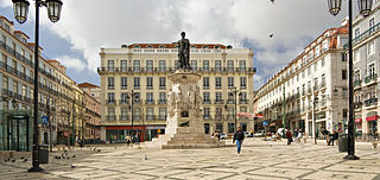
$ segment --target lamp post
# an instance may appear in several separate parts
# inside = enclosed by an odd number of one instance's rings
[[[232,91],[234,92],[230,93],[230,96],[234,96],[234,134],[237,130],[237,99],[238,101],[237,96],[237,94],[239,91],[240,90],[236,87],[231,88],[233,89]],[[239,96],[243,95],[240,93],[239,93]]]
[[[48,17],[53,23],[57,22],[60,18],[61,9],[63,4],[61,0],[35,0],[35,36],[34,59],[35,59],[34,66],[34,96],[33,94],[34,101],[34,110],[33,114],[34,122],[33,143],[33,147],[32,160],[33,167],[28,170],[28,172],[39,172],[44,170],[38,166],[40,165],[39,158],[39,144],[38,139],[39,139],[38,116],[38,78],[39,56],[39,8],[43,6],[47,7]],[[26,0],[12,0],[13,4],[14,12],[15,19],[22,25],[27,19],[29,8],[30,3]]]
[[[131,95],[126,97],[131,99],[131,104],[130,108],[131,114],[131,120],[132,132],[134,129],[134,117],[133,112],[134,108],[133,110],[134,101],[134,97],[135,95],[133,89],[132,89],[130,94]]]
[[[360,158],[356,156],[355,155],[355,150],[354,127],[354,116],[353,111],[354,113],[353,94],[353,59],[352,36],[352,0],[348,0],[348,16],[349,32],[348,51],[349,59],[348,57],[349,79],[348,78],[349,82],[348,81],[349,89],[349,96],[348,100],[349,108],[348,134],[348,155],[344,157],[344,159],[351,160],[357,160]],[[371,10],[372,6],[373,0],[358,0],[358,5],[360,13],[364,16],[368,16]],[[334,16],[338,14],[341,8],[342,0],[328,0],[329,12]]]
[[[312,116],[312,131],[313,129],[312,135],[314,140],[314,144],[317,144],[316,128],[316,121],[315,110],[318,99],[318,97],[314,97],[316,96],[314,94],[313,97],[314,95],[312,103],[313,103]]]

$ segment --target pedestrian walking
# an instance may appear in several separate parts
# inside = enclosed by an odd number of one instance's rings
[[[287,140],[287,145],[290,145],[293,140],[292,138],[292,134],[290,130],[288,130],[286,131],[286,135],[288,142]]]
[[[233,142],[234,144],[236,140],[237,152],[239,155],[241,151],[241,146],[243,142],[244,138],[245,137],[243,132],[240,127],[239,127],[237,131],[235,133],[233,138]]]
[[[332,134],[330,134],[329,142],[328,140],[328,146],[330,146],[330,143],[333,147],[334,145],[334,141],[338,139],[338,134],[334,129]]]

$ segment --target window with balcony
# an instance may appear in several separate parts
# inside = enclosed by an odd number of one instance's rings
[[[166,70],[166,61],[164,60],[160,60],[159,63],[159,71],[161,72],[165,72]]]
[[[140,72],[140,60],[134,60],[133,63],[133,72]]]
[[[373,40],[368,43],[366,44],[368,45],[367,50],[368,56],[371,56],[375,54],[375,41]]]
[[[154,120],[154,109],[151,107],[147,107],[146,110],[146,117],[147,115],[146,120]]]
[[[161,89],[165,89],[166,87],[166,78],[164,77],[160,77],[159,80],[159,88]]]
[[[228,60],[227,63],[227,67],[228,71],[233,71],[234,67],[234,63],[233,60]]]
[[[326,85],[326,79],[325,74],[322,74],[321,79],[321,87],[325,87]]]
[[[247,104],[248,102],[247,97],[247,93],[245,92],[241,92],[240,95],[239,100],[240,98],[240,104]]]
[[[369,34],[370,34],[375,31],[374,26],[375,26],[375,22],[374,18],[371,18],[369,21]]]
[[[146,79],[146,83],[147,89],[153,89],[153,77],[147,77]]]
[[[215,94],[216,100],[215,98],[216,103],[223,103],[222,98],[222,92],[216,92]]]
[[[123,121],[129,120],[128,119],[128,108],[124,107],[123,107],[121,108],[120,109],[120,119],[118,120]]]
[[[217,89],[221,89],[222,87],[222,78],[220,77],[215,77],[215,88]]]
[[[114,61],[115,60],[108,60],[107,63],[107,68],[109,72],[113,72],[114,70],[114,64],[115,66]]]
[[[191,67],[193,70],[197,70],[197,60],[191,60]]]
[[[107,120],[110,121],[115,121],[116,119],[115,113],[115,109],[112,107],[108,107],[107,111],[108,113]]]
[[[107,79],[108,85],[108,89],[114,89],[114,77],[108,77]]]
[[[167,108],[165,107],[160,107],[159,110],[159,120],[166,120],[167,114]]]
[[[359,38],[360,34],[360,28],[359,27],[354,30],[355,34],[354,32],[354,36],[355,40],[357,38]]]
[[[123,72],[127,72],[127,64],[128,64],[127,60],[121,60],[121,70],[119,71]]]
[[[203,115],[204,119],[210,119],[210,108],[208,107],[204,107],[203,112],[204,114]]]
[[[152,104],[153,102],[153,93],[149,92],[150,93],[146,93],[146,100],[147,104]]]
[[[240,60],[239,63],[239,67],[241,71],[244,71],[246,68],[246,61],[244,60]]]
[[[219,72],[222,70],[222,64],[221,60],[215,60],[215,70]]]
[[[159,95],[159,104],[166,104],[166,92],[160,92]]]
[[[120,96],[121,96],[120,99],[120,104],[128,104],[128,94],[126,93],[121,93]]]
[[[133,109],[133,120],[134,120],[138,121],[141,120],[141,109],[138,107],[134,108]]]
[[[206,104],[210,104],[210,93],[208,92],[203,92],[203,103]]]
[[[242,89],[246,89],[247,87],[247,77],[240,77],[240,88]]]
[[[203,77],[203,89],[209,89],[209,77]]]
[[[234,86],[234,77],[230,77],[226,78],[228,79],[228,88],[233,88]]]
[[[127,89],[127,77],[121,77],[120,81],[121,83],[121,89]]]
[[[134,89],[140,89],[140,77],[134,77]]]
[[[148,72],[152,72],[153,70],[153,60],[146,60],[146,71]]]
[[[209,69],[209,60],[203,60],[203,69],[204,71],[208,71]]]
[[[112,93],[108,93],[108,97],[107,102],[109,104],[114,104],[115,102],[115,95],[112,91]]]
[[[222,120],[223,119],[222,114],[222,108],[217,107],[215,110],[216,110],[215,113],[215,120]]]

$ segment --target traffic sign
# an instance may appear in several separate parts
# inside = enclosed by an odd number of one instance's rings
[[[49,121],[48,118],[48,116],[43,116],[41,117],[42,121],[42,124],[46,124],[47,125]]]

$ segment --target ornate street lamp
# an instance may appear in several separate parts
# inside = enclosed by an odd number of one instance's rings
[[[354,118],[353,89],[353,59],[352,36],[352,0],[348,0],[348,14],[349,18],[348,20],[349,28],[348,37],[349,35],[348,47],[348,51],[349,59],[348,57],[349,77],[348,82],[349,88],[349,111],[348,132],[348,155],[344,157],[344,159],[351,160],[357,160],[360,158],[356,156],[355,155],[355,148],[354,125]],[[372,6],[372,1],[374,0],[358,0],[358,4],[360,13],[364,16],[368,16],[371,10]],[[329,10],[330,13],[334,16],[338,14],[341,6],[341,0],[328,0]]]
[[[39,58],[39,8],[43,6],[48,7],[48,16],[50,20],[54,23],[60,19],[61,9],[63,4],[61,0],[35,0],[35,19],[36,17],[35,24],[35,37],[34,58],[35,62],[34,63],[34,92],[33,96],[34,102],[33,119],[34,121],[33,144],[32,161],[33,167],[28,170],[30,172],[40,172],[44,170],[40,167],[39,168],[40,163],[39,158],[39,138],[38,115],[38,80]],[[14,15],[16,20],[21,24],[26,22],[30,3],[26,0],[12,0],[14,9]]]
[[[328,0],[328,3],[329,11],[332,15],[336,16],[339,12],[341,9],[342,0]]]

